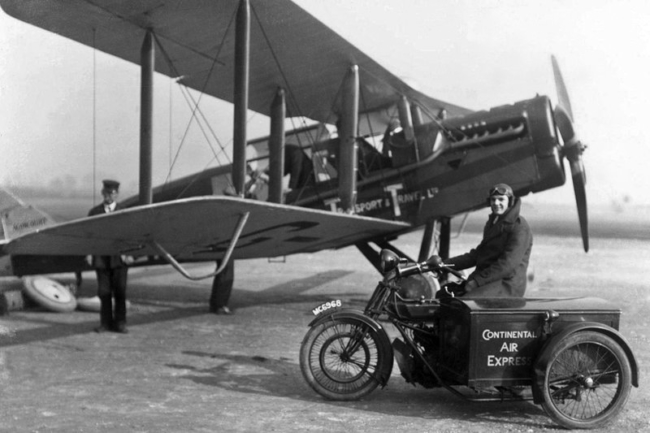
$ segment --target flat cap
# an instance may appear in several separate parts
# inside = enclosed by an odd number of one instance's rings
[[[103,188],[108,191],[118,191],[119,189],[120,184],[118,181],[112,180],[103,180]]]

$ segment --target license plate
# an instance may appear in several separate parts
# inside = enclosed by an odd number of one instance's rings
[[[329,301],[320,305],[312,310],[312,311],[314,315],[318,315],[325,311],[326,311],[333,308],[338,308],[342,306],[342,301],[340,300],[332,300],[334,301]]]

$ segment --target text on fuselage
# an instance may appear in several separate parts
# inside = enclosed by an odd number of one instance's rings
[[[399,183],[386,186],[384,190],[387,196],[359,202],[354,204],[354,208],[349,210],[341,208],[337,204],[341,201],[337,198],[324,201],[333,212],[346,213],[351,210],[355,214],[364,214],[383,209],[391,208],[395,217],[402,216],[402,211],[401,207],[407,205],[434,198],[438,193],[438,188],[432,187],[422,190],[407,192],[399,192],[404,189],[403,184]]]

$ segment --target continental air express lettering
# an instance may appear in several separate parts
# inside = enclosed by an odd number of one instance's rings
[[[488,367],[493,367],[516,366],[530,366],[533,360],[529,357],[506,356],[502,356],[488,355],[487,359],[487,363]]]
[[[487,367],[494,367],[519,366],[528,366],[532,365],[532,358],[525,356],[511,356],[510,353],[515,354],[519,353],[519,343],[506,340],[515,340],[534,339],[538,337],[535,332],[524,330],[494,331],[487,329],[482,332],[482,337],[484,341],[497,340],[502,340],[498,355],[487,355]]]
[[[395,184],[384,187],[384,191],[388,193],[388,197],[374,199],[362,202],[355,203],[353,210],[355,214],[362,214],[382,209],[392,208],[394,215],[397,217],[401,216],[401,206],[410,204],[433,198],[438,192],[438,188],[428,188],[422,191],[406,192],[400,193],[403,188],[403,184]],[[324,203],[329,206],[332,212],[346,213],[346,210],[338,207],[339,198],[328,200]]]
[[[532,339],[537,338],[537,335],[533,332],[525,330],[519,331],[492,331],[487,329],[482,332],[482,338],[486,341],[493,339],[501,339],[505,338],[516,339]]]

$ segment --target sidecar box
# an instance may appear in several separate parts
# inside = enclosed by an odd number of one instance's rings
[[[502,298],[496,299],[468,299],[452,298],[441,300],[439,312],[440,362],[443,375],[451,382],[476,387],[522,385],[531,384],[532,367],[543,344],[549,336],[571,323],[580,322],[598,322],[618,330],[621,311],[607,301],[596,298],[545,299]],[[548,324],[548,317],[556,317],[552,324]]]

